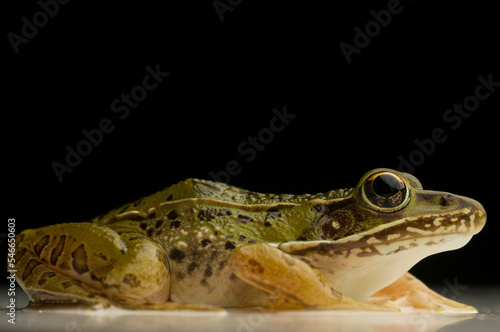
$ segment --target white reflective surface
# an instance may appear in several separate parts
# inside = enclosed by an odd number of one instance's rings
[[[30,309],[16,310],[16,325],[8,323],[7,311],[3,311],[0,327],[1,331],[63,331],[68,332],[101,331],[226,331],[250,332],[255,331],[344,331],[392,331],[396,332],[409,331],[496,331],[500,331],[500,287],[476,288],[471,286],[456,299],[475,306],[481,313],[473,315],[441,315],[332,311],[289,311],[243,310],[228,310],[224,313],[210,313],[138,311],[128,311],[116,309],[93,311],[63,307],[56,308]]]

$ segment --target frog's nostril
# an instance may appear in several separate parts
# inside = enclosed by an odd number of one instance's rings
[[[440,205],[443,206],[448,206],[449,204],[455,200],[455,196],[454,196],[451,194],[446,194],[441,198],[440,203]]]

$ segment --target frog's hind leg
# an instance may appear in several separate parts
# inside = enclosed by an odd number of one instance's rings
[[[231,255],[228,262],[234,274],[239,278],[256,287],[276,296],[277,300],[264,302],[260,305],[282,308],[299,307],[313,307],[323,309],[351,309],[383,311],[393,311],[393,309],[357,301],[337,292],[329,282],[316,270],[304,262],[278,249],[265,244],[251,244],[236,248]]]
[[[112,304],[120,307],[132,309],[182,310],[211,310],[215,308],[209,306],[182,304],[168,302],[170,290],[170,271],[168,259],[162,248],[140,231],[124,223],[108,227],[91,223],[76,223],[74,224],[60,224],[22,232],[16,239],[16,256],[17,280],[28,294],[33,302],[55,303],[78,303],[90,305],[108,306]]]
[[[27,294],[31,303],[70,304],[81,304],[87,306],[91,306],[96,309],[100,308],[109,307],[110,303],[105,294],[92,287],[87,286],[86,284],[62,274],[48,265],[41,261],[39,256],[25,248],[23,244],[18,241],[23,238],[27,232],[25,232],[16,238],[18,246],[15,257],[16,263],[16,278],[18,282]]]
[[[466,313],[476,313],[477,311],[474,307],[463,304],[449,299],[429,289],[426,285],[409,273],[407,273],[390,285],[377,292],[369,298],[369,302],[387,306],[397,307],[402,311],[423,310],[429,310],[435,312]]]

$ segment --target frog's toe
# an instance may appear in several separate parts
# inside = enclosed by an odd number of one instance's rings
[[[386,287],[370,297],[369,302],[385,306],[398,308],[404,312],[419,311],[424,310],[439,313],[478,313],[474,307],[451,300],[429,289],[426,285],[407,272],[405,275],[392,284]]]

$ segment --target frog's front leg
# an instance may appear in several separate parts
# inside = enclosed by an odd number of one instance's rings
[[[369,302],[387,306],[396,307],[403,311],[410,311],[415,309],[435,311],[436,312],[453,312],[474,313],[478,312],[475,308],[449,299],[429,289],[425,284],[409,273],[407,273],[390,285],[377,292],[369,298]]]
[[[277,297],[279,300],[273,303],[279,307],[283,301],[297,307],[313,307],[331,309],[354,309],[383,311],[392,310],[381,306],[360,302],[350,298],[336,291],[330,283],[316,270],[304,262],[278,249],[265,244],[251,244],[236,248],[231,255],[228,262],[234,274],[244,281]],[[268,303],[262,303],[265,307]]]
[[[180,304],[168,302],[170,289],[170,275],[168,259],[162,248],[141,232],[123,222],[109,227],[90,223],[60,224],[22,232],[17,238],[16,263],[18,281],[30,297],[31,302],[54,303],[76,303],[107,306],[111,303],[124,308],[143,309],[164,309],[171,310],[188,309],[201,310],[210,309],[210,306]]]

